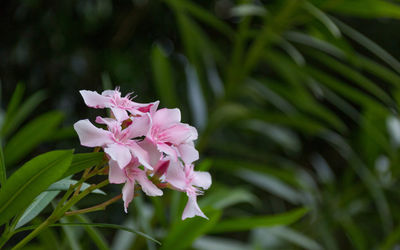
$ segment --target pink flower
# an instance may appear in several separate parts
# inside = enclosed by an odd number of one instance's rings
[[[164,108],[157,111],[152,115],[152,126],[146,137],[156,145],[159,151],[171,156],[176,161],[180,157],[186,164],[190,164],[199,158],[198,152],[194,146],[193,140],[196,140],[198,136],[197,131],[194,127],[188,125],[180,122],[181,120],[181,115],[179,109],[168,109]]]
[[[137,182],[141,187],[144,193],[149,196],[160,196],[164,193],[149,180],[145,170],[139,168],[140,164],[135,158],[122,170],[115,161],[111,160],[109,166],[109,179],[110,183],[117,183],[115,184],[125,183],[125,184],[122,190],[122,194],[124,202],[124,209],[127,213],[127,209],[134,196],[134,192],[135,182]]]
[[[182,220],[196,216],[200,216],[208,219],[204,214],[199,207],[197,203],[197,196],[203,194],[203,190],[208,189],[212,183],[210,174],[208,172],[194,171],[194,165],[185,165],[184,167],[178,162],[171,162],[166,174],[166,181],[170,184],[175,188],[186,193],[188,197],[188,201],[182,215]]]
[[[115,118],[119,121],[123,121],[129,118],[127,111],[134,115],[141,115],[148,112],[154,112],[157,108],[159,103],[158,101],[151,103],[146,104],[142,104],[134,102],[130,99],[130,94],[128,94],[124,97],[121,97],[121,94],[118,88],[115,90],[109,90],[103,91],[101,95],[94,91],[82,90],[80,92],[87,106],[94,108],[110,108]]]
[[[129,94],[122,98],[118,89],[103,91],[101,95],[94,91],[82,90],[80,92],[85,102],[89,107],[98,108],[110,108],[113,114],[111,118],[96,117],[96,123],[106,125],[107,129],[98,128],[87,119],[76,122],[73,126],[79,137],[81,145],[89,147],[102,147],[109,159],[109,183],[124,184],[122,195],[125,213],[134,196],[135,184],[139,185],[145,194],[152,196],[161,196],[164,192],[159,188],[170,188],[185,192],[188,197],[188,201],[182,215],[182,219],[190,218],[196,216],[207,218],[197,204],[197,196],[203,194],[203,190],[209,189],[211,182],[211,175],[207,172],[195,171],[192,163],[199,159],[199,154],[193,145],[198,136],[197,131],[194,127],[181,123],[181,114],[179,109],[163,109],[157,110],[159,102],[144,104],[133,102]],[[152,181],[158,182],[156,186]]]
[[[97,117],[95,122],[102,124],[107,124],[108,130],[101,129],[96,127],[88,120],[80,120],[74,124],[74,128],[78,134],[81,144],[81,145],[89,147],[103,147],[108,156],[117,163],[120,168],[124,168],[132,159],[132,156],[137,157],[140,163],[148,169],[152,169],[152,167],[149,163],[149,157],[147,151],[146,151],[140,147],[135,139],[136,138],[146,135],[151,125],[150,119],[148,115],[130,118],[132,122],[129,126],[124,129],[121,126],[121,122],[110,118]]]

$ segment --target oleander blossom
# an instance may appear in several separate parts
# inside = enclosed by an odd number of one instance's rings
[[[211,175],[207,172],[194,171],[194,162],[199,159],[199,154],[194,145],[194,141],[198,136],[196,128],[181,122],[181,114],[179,109],[158,109],[159,101],[145,104],[138,103],[133,101],[130,94],[122,97],[118,87],[114,90],[106,90],[100,94],[94,91],[82,90],[80,92],[86,105],[92,108],[101,109],[108,108],[111,112],[111,117],[98,117],[94,120],[100,127],[96,126],[87,119],[81,120],[74,124],[74,128],[78,135],[81,145],[88,147],[101,147],[109,160],[109,183],[124,184],[122,191],[125,213],[135,195],[135,191],[141,189],[147,196],[162,196],[164,187],[187,193],[188,201],[183,213],[182,219],[198,216],[207,218],[200,208],[197,203],[197,196],[202,194],[211,184]]]

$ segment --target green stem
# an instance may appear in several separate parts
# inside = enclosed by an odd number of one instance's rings
[[[38,235],[41,231],[45,229],[53,223],[57,221],[64,216],[66,211],[67,211],[75,204],[83,198],[94,190],[101,187],[105,186],[109,183],[108,179],[94,186],[94,184],[87,188],[78,195],[74,196],[64,205],[63,204],[68,197],[73,191],[75,187],[79,185],[79,182],[69,189],[57,206],[51,215],[41,224],[36,228],[14,247],[12,250],[21,248]],[[4,241],[3,245],[14,233],[3,234],[8,238],[4,239],[0,238],[0,242]]]
[[[65,216],[68,216],[81,214],[95,211],[104,210],[106,207],[114,202],[118,201],[122,196],[122,194],[119,195],[107,201],[92,207],[87,208],[78,210],[76,210],[68,212],[65,213]]]
[[[0,237],[0,247],[1,249],[4,245],[12,235],[8,230],[6,231],[4,231],[2,235]]]
[[[19,249],[26,245],[27,243],[37,236],[40,232],[46,228],[51,224],[55,222],[56,220],[50,218],[52,218],[51,216],[47,219],[41,224],[33,231],[21,241],[15,246],[11,249],[14,250]]]

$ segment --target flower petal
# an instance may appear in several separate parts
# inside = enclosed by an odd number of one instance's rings
[[[179,144],[188,142],[194,140],[193,138],[197,139],[197,132],[195,128],[183,123],[178,123],[162,131],[159,136],[166,139],[163,139],[175,145],[179,145]]]
[[[99,124],[103,124],[107,125],[107,126],[111,131],[115,131],[115,129],[111,129],[115,127],[120,127],[120,123],[114,119],[112,118],[104,118],[100,116],[97,116],[95,120],[95,122]]]
[[[165,129],[173,125],[174,124],[179,123],[181,119],[181,115],[180,110],[176,108],[174,109],[168,109],[164,108],[157,111],[155,113],[153,117],[153,124],[156,126],[162,128],[160,129]]]
[[[204,218],[208,219],[203,212],[202,212],[197,203],[197,196],[193,195],[189,195],[188,197],[188,201],[183,212],[182,216],[182,220],[186,219],[187,218],[191,218],[195,216],[200,216]]]
[[[198,171],[194,171],[192,183],[191,184],[195,186],[200,187],[204,189],[208,189],[211,185],[212,183],[211,176],[208,172]]]
[[[125,213],[127,213],[127,209],[134,196],[134,182],[129,180],[125,183],[125,184],[122,190],[122,196],[124,203],[124,209]]]
[[[109,100],[109,98],[99,94],[96,92],[94,91],[83,90],[79,91],[83,98],[85,103],[88,107],[97,108],[104,108],[108,106],[110,98]]]
[[[174,187],[182,191],[186,189],[186,177],[183,166],[178,162],[176,161],[171,161],[166,174],[166,181]]]
[[[157,148],[156,144],[151,141],[147,138],[144,139],[144,140],[137,143],[140,147],[148,153],[149,160],[149,164],[152,166],[154,166],[158,163],[162,156],[162,155],[158,149]]]
[[[141,185],[142,189],[146,195],[151,196],[162,196],[163,194],[162,190],[161,190],[149,180],[145,172],[143,170],[142,173],[138,175],[136,181]]]
[[[105,90],[100,94],[103,96],[112,97],[116,96],[120,97],[121,95],[121,94],[118,87],[117,88],[116,90]]]
[[[138,161],[145,167],[150,170],[153,170],[153,168],[149,163],[149,156],[147,152],[143,149],[135,142],[132,141],[132,143],[130,143],[129,148],[132,154],[133,155],[138,158]]]
[[[131,161],[132,157],[132,156],[128,147],[126,146],[114,143],[112,144],[106,146],[108,147],[104,148],[104,150],[105,153],[110,156],[111,159],[117,162],[118,166],[122,169],[123,168]]]
[[[124,183],[127,179],[127,178],[123,169],[121,169],[116,161],[112,160],[110,160],[109,165],[109,182],[112,183],[117,184]]]
[[[178,147],[178,149],[181,159],[184,161],[185,165],[189,165],[193,163],[195,161],[199,159],[199,154],[197,150],[195,148],[193,143],[186,143],[184,144],[180,144]]]
[[[170,156],[175,161],[179,160],[178,159],[178,155],[176,150],[172,147],[167,145],[168,144],[162,143],[157,143],[157,147],[159,151],[164,153]]]
[[[123,131],[127,134],[126,136],[127,138],[132,139],[138,137],[145,136],[148,132],[151,126],[151,120],[148,114],[144,114],[143,116],[137,117],[132,118],[132,124]]]
[[[129,119],[129,117],[127,111],[125,109],[114,107],[110,107],[111,110],[114,116],[117,121],[121,122],[125,120]]]
[[[160,177],[164,175],[167,171],[169,166],[170,160],[166,160],[162,159],[164,160],[159,160],[159,162],[155,165],[154,170],[154,174],[156,177]]]
[[[87,119],[83,120],[80,120],[74,124],[74,128],[78,135],[82,146],[92,147],[103,146],[110,143],[113,143],[112,136],[111,132],[96,127]]]

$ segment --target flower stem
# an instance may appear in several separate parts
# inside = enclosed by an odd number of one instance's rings
[[[95,211],[104,210],[106,207],[107,206],[121,199],[122,195],[122,194],[119,195],[109,200],[98,205],[83,209],[67,212],[65,212],[64,216],[69,216],[74,215],[86,213]]]
[[[21,248],[34,238],[43,230],[56,221],[57,220],[52,219],[51,215],[49,218],[48,218],[33,231],[29,234],[21,241],[15,246],[11,249],[14,250],[19,249]]]
[[[43,230],[64,216],[66,212],[75,204],[83,198],[94,190],[98,188],[102,187],[108,184],[110,182],[107,180],[105,180],[96,185],[97,184],[93,184],[87,188],[77,195],[73,195],[64,205],[64,203],[74,190],[76,186],[80,185],[80,181],[74,185],[71,185],[69,189],[59,203],[50,216],[41,224],[36,228],[21,241],[17,245],[12,248],[12,250],[19,249],[21,248],[34,238]],[[4,233],[0,239],[0,244],[4,244],[12,235],[14,233]],[[101,205],[105,206],[119,199],[121,197],[114,197],[114,198],[102,204]]]

